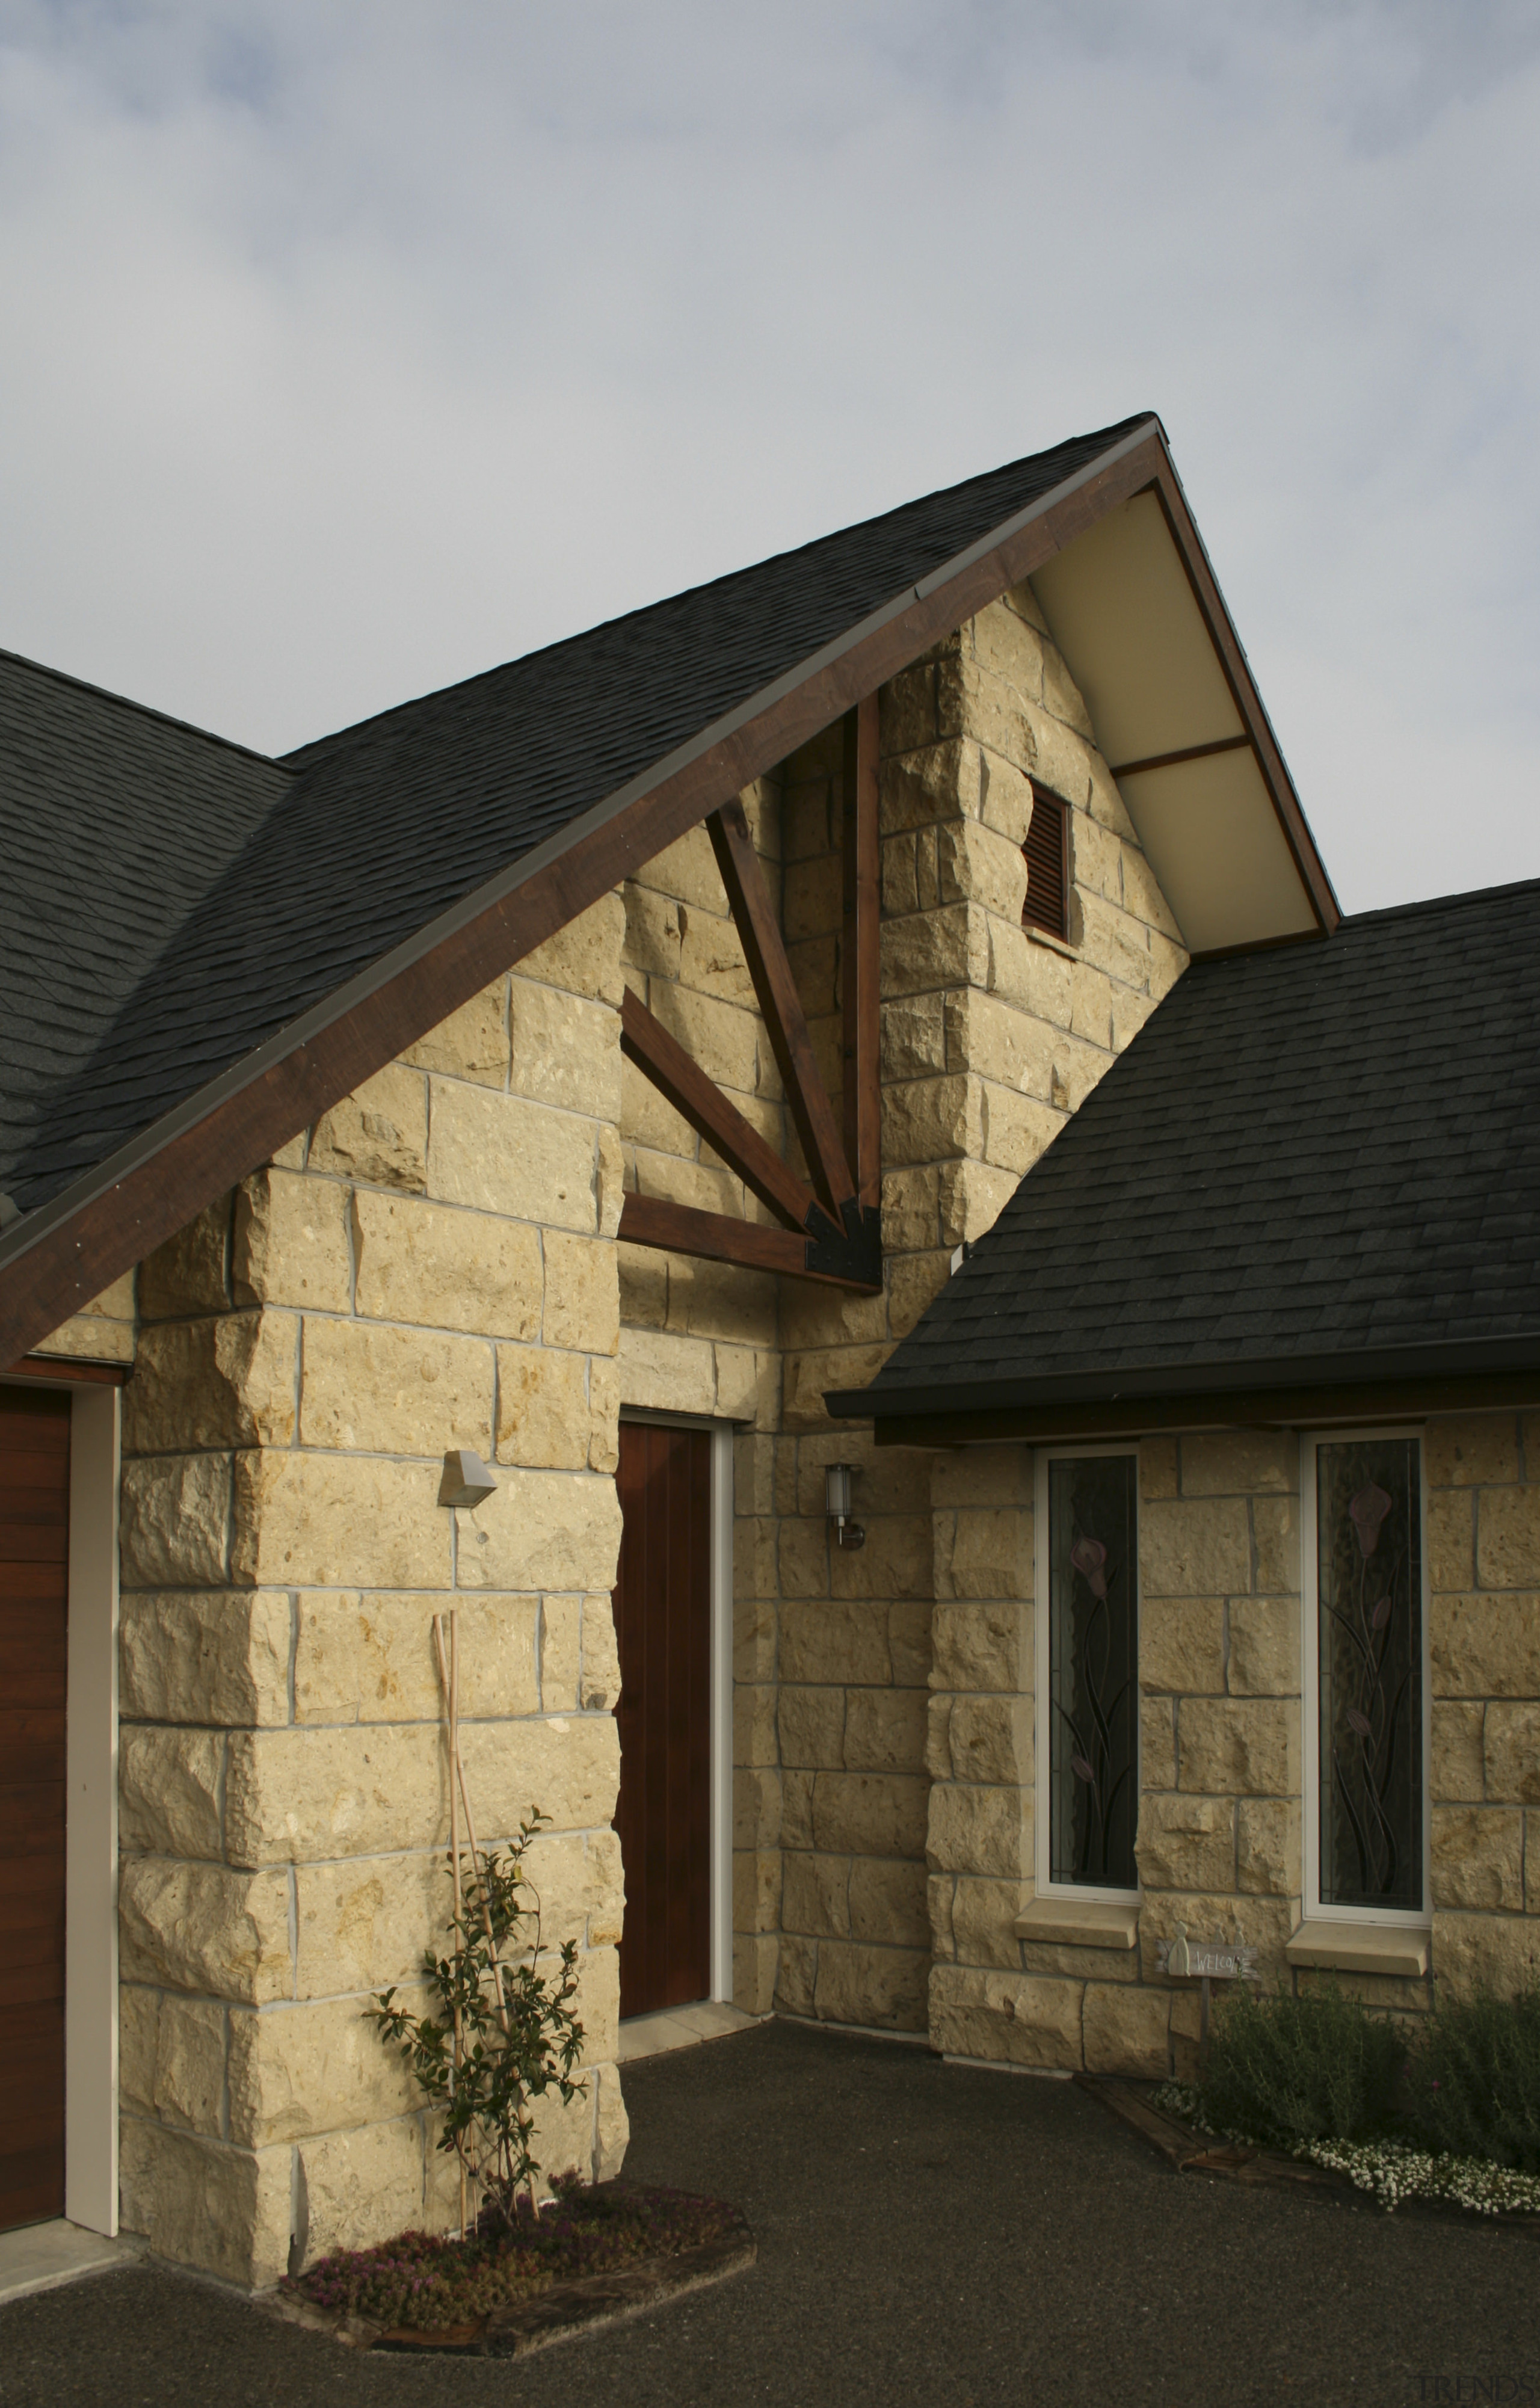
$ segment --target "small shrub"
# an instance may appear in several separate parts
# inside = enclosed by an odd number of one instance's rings
[[[1418,2143],[1432,2152],[1480,2158],[1530,2174],[1540,2174],[1540,1985],[1531,1983],[1511,1999],[1501,1999],[1484,1988],[1466,2000],[1439,2001],[1412,2054],[1408,2071],[1409,2118]]]
[[[1205,2117],[1215,2128],[1287,2151],[1317,2141],[1363,2142],[1389,2134],[1395,2127],[1397,2094],[1406,2048],[1399,2029],[1331,1985],[1298,1995],[1258,1996],[1239,1983],[1218,2003],[1201,2091]]]

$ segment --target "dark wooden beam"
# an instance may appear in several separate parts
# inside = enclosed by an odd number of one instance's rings
[[[31,1354],[19,1361],[5,1376],[14,1380],[39,1380],[53,1383],[125,1385],[132,1375],[131,1365],[96,1360]]]
[[[854,1279],[817,1265],[822,1252],[815,1242],[784,1231],[629,1192],[624,1200],[618,1233],[621,1241],[820,1281],[838,1286],[870,1288],[871,1281]]]
[[[622,1050],[730,1168],[791,1230],[805,1232],[817,1206],[813,1195],[632,991],[627,990],[622,1005]]]
[[[843,1027],[843,1129],[845,1153],[863,1211],[881,1210],[880,952],[879,697],[872,692],[844,717],[842,768],[843,824],[843,950],[842,968]]]
[[[707,824],[731,910],[813,1186],[838,1225],[842,1222],[842,1208],[856,1194],[832,1108],[818,1065],[775,912],[740,800],[736,796],[709,817]]]
[[[1232,751],[1250,748],[1253,740],[1248,734],[1239,734],[1116,765],[1108,765],[1114,780],[1222,754]]]
[[[640,866],[836,720],[955,628],[1043,566],[1113,509],[1165,480],[1179,495],[1158,429],[948,576],[917,588],[914,598],[742,719],[618,810],[603,805],[554,859],[527,873],[513,869],[439,927],[381,962],[366,993],[345,992],[323,1025],[306,1025],[252,1055],[216,1090],[124,1150],[122,1168],[39,1215],[43,1227],[0,1268],[0,1367],[13,1362],[325,1111]]]

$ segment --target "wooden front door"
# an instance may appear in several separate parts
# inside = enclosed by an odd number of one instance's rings
[[[711,1989],[711,1437],[708,1432],[621,1423],[618,1484],[624,1525],[614,1603],[622,1682],[619,1710],[622,1774],[614,1825],[621,1839],[626,1898],[620,1957],[620,2012],[623,2018],[704,1999]]]
[[[70,1405],[68,1395],[37,1388],[0,1387],[0,2229],[63,2214],[65,2200],[65,1713]]]

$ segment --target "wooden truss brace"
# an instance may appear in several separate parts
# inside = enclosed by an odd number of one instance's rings
[[[810,1175],[804,1182],[636,996],[627,991],[622,1007],[622,1050],[783,1226],[776,1227],[627,1192],[618,1235],[628,1242],[807,1277],[870,1292],[882,1286],[880,1207],[878,705],[872,694],[846,716],[843,725],[843,1130],[820,1074],[785,948],[741,802],[735,798],[712,814],[706,824]]]

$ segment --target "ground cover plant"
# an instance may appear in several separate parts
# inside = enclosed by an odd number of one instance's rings
[[[1344,2174],[1390,2210],[1408,2198],[1440,2200],[1482,2213],[1540,2213],[1540,1985],[1502,2000],[1489,1991],[1439,2004],[1418,2029],[1374,2013],[1329,1984],[1304,1994],[1264,1996],[1239,1987],[1221,2001],[1199,2085],[1166,2084],[1156,2100],[1204,2130],[1252,2146],[1275,2148]]]
[[[484,2208],[476,2228],[463,2238],[409,2231],[369,2249],[334,2252],[279,2286],[292,2297],[386,2328],[430,2332],[476,2322],[495,2309],[532,2299],[562,2283],[623,2268],[644,2259],[671,2256],[728,2234],[738,2224],[737,2212],[726,2202],[664,2188],[608,2185],[586,2187],[576,2172],[557,2178],[552,2198],[537,2210],[522,2193],[509,2215],[496,2201]]]

